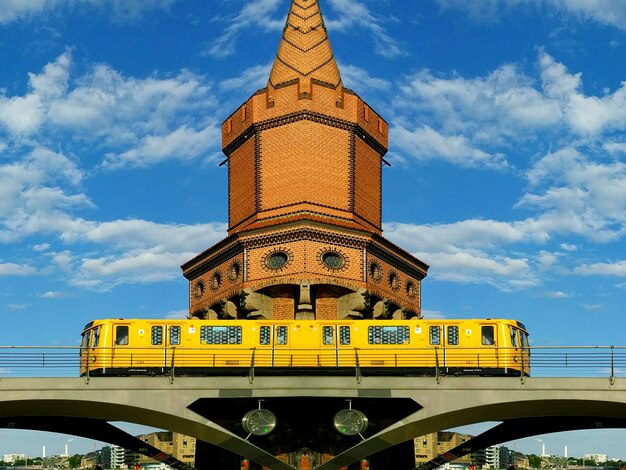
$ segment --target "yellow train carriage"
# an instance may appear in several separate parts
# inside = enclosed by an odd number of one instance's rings
[[[109,319],[89,322],[83,332],[81,354],[81,375],[144,375],[148,374],[209,375],[248,374],[253,367],[255,374],[322,374],[353,375],[358,368],[362,374],[410,375],[432,375],[436,374],[511,375],[529,374],[529,356],[528,333],[523,324],[514,320],[489,319],[455,320],[346,320],[342,321],[180,320]]]

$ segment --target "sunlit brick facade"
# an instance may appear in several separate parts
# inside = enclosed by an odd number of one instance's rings
[[[213,318],[319,319],[421,317],[421,283],[429,266],[382,237],[382,169],[388,146],[388,123],[354,93],[344,87],[328,38],[317,0],[293,0],[283,35],[267,86],[253,95],[222,124],[223,151],[227,158],[229,190],[229,237],[182,265],[183,274],[189,281],[190,317]]]

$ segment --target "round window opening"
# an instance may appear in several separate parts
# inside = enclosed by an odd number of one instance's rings
[[[373,262],[370,266],[370,274],[372,278],[376,281],[380,280],[382,276],[382,270],[379,264]]]
[[[407,294],[410,298],[414,298],[416,296],[417,292],[415,283],[412,282],[412,281],[408,281],[406,285],[406,290]]]
[[[282,268],[286,265],[289,260],[289,255],[285,252],[276,252],[267,258],[266,263],[267,267],[273,270],[277,270]]]
[[[213,290],[217,290],[220,287],[221,283],[221,276],[219,273],[215,273],[212,278],[212,281],[211,286]]]
[[[389,276],[389,283],[391,287],[393,290],[397,290],[399,287],[399,279],[397,274],[395,273],[391,273]]]
[[[240,272],[240,267],[239,263],[233,263],[230,268],[229,271],[228,276],[231,281],[233,281],[239,278]]]
[[[329,268],[334,270],[338,270],[344,267],[345,263],[344,257],[337,253],[333,252],[327,252],[321,255],[321,259],[324,265]]]
[[[198,281],[195,285],[194,294],[196,298],[199,298],[203,296],[204,292],[204,284],[202,281]]]

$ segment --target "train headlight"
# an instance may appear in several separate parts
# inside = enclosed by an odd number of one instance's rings
[[[515,363],[519,362],[519,358],[518,356],[514,356],[514,359],[513,357]]]
[[[347,436],[352,436],[359,435],[367,429],[368,423],[368,418],[362,411],[350,408],[341,410],[335,414],[333,421],[334,428],[341,434]]]
[[[242,425],[245,431],[250,434],[256,436],[264,436],[270,434],[275,429],[277,422],[275,414],[269,410],[260,408],[247,412],[242,419]]]
[[[97,359],[97,358],[95,355],[91,357],[91,361],[95,363]]]

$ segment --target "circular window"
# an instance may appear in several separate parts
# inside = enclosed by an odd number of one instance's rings
[[[282,269],[286,265],[289,260],[289,255],[285,252],[276,252],[266,258],[266,264],[269,269],[276,270]]]
[[[416,284],[412,281],[408,281],[406,284],[406,292],[409,298],[415,298],[417,294],[417,288]]]
[[[393,272],[389,274],[389,276],[388,281],[390,286],[393,290],[397,290],[399,288],[400,282],[397,273]]]
[[[196,298],[200,298],[203,296],[205,287],[204,282],[200,280],[196,282],[193,293]]]
[[[240,265],[238,262],[234,262],[230,267],[228,272],[228,276],[229,280],[234,281],[239,278],[240,272]]]
[[[338,270],[344,267],[345,263],[345,259],[341,254],[334,252],[326,252],[322,254],[321,259],[323,264],[330,269]]]
[[[382,270],[381,266],[377,263],[373,261],[370,265],[370,276],[373,280],[377,282],[381,280],[382,276]]]
[[[212,290],[218,290],[221,284],[221,276],[219,272],[217,272],[213,274],[211,281],[211,286]]]

